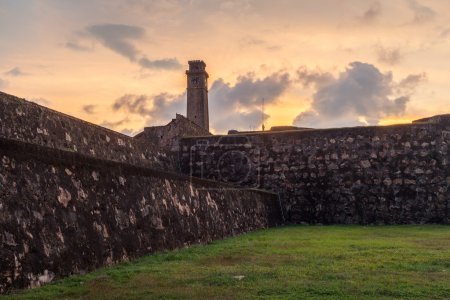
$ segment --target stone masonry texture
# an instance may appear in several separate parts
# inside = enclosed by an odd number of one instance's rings
[[[252,133],[210,137],[182,138],[180,146],[181,171],[187,174],[208,179],[223,181],[240,186],[266,189],[277,193],[281,200],[286,221],[294,223],[352,224],[401,224],[450,223],[450,115],[445,115],[408,125],[275,132]]]
[[[177,248],[197,243],[203,243],[257,229],[276,225],[281,222],[279,205],[275,195],[258,191],[235,189],[225,184],[196,179],[113,161],[102,160],[77,153],[48,148],[32,144],[0,138],[0,263],[0,293],[12,288],[35,287],[61,277],[84,272],[157,251]]]
[[[16,97],[0,92],[0,136],[11,139],[20,140],[45,146],[79,153],[103,159],[125,162],[162,169],[174,169],[174,161],[165,151],[150,144],[119,133],[64,114]]]

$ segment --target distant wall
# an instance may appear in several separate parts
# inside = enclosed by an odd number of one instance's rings
[[[122,163],[98,159],[75,152],[64,151],[8,139],[0,138],[0,274],[0,293],[12,288],[34,287],[61,277],[90,270],[156,251],[181,247],[196,243],[203,243],[216,239],[278,224],[282,221],[277,197],[273,194],[249,190],[235,189],[225,184],[189,178],[183,176]],[[46,130],[53,130],[48,120]]]
[[[150,143],[140,141],[119,133],[93,124],[22,99],[0,92],[0,136],[11,139],[20,140],[49,147],[71,151],[99,158],[124,162],[164,169],[174,169],[175,164],[172,158],[163,150]]]
[[[254,133],[223,136],[188,138],[182,139],[180,148],[181,166],[184,173],[199,177],[228,182],[247,187],[263,188],[278,193],[282,201],[287,220],[296,223],[394,224],[413,223],[450,223],[450,116],[446,115],[424,120],[416,124],[379,127],[364,127],[318,130]]]

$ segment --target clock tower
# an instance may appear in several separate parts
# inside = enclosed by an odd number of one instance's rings
[[[199,60],[188,61],[189,65],[189,70],[186,71],[187,79],[187,118],[191,121],[195,123],[208,131],[209,131],[209,124],[208,101],[208,91],[207,80],[209,76],[205,69],[206,65],[203,61]]]

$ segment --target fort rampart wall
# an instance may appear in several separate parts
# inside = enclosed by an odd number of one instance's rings
[[[276,225],[286,221],[294,223],[393,224],[450,223],[450,117],[446,116],[427,119],[415,124],[391,126],[253,133],[180,139],[179,161],[165,151],[143,140],[138,140],[0,92],[0,293],[12,288],[33,287],[67,275],[81,273],[156,251],[176,248]],[[180,164],[182,173],[199,177],[193,178],[173,173]],[[274,193],[253,190],[248,188],[269,190]]]
[[[61,277],[84,272],[157,251],[178,248],[197,243],[203,243],[257,229],[275,225],[281,222],[280,207],[276,195],[259,191],[236,189],[226,184],[197,179],[114,161],[100,159],[79,153],[50,148],[0,137],[0,293],[12,288],[35,287]]]
[[[22,99],[0,92],[0,136],[10,139],[20,140],[52,148],[65,150],[79,153],[102,159],[112,160],[156,168],[174,170],[176,164],[171,156],[167,154],[164,150],[142,140],[137,140],[130,137],[108,129],[56,111]]]
[[[251,133],[222,136],[182,138],[180,148],[181,168],[184,173],[203,178],[228,182],[240,186],[266,189],[279,194],[287,220],[294,223],[351,224],[373,224],[450,223],[450,117],[446,115],[425,120],[421,123],[403,125],[296,131]]]

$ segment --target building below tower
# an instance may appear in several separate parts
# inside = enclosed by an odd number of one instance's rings
[[[184,137],[201,136],[207,136],[211,135],[207,130],[179,114],[176,114],[176,118],[171,120],[167,125],[157,126],[145,127],[143,132],[138,134],[133,138],[145,141],[151,144],[162,148],[166,150],[174,152],[179,151],[179,142],[180,138]]]

